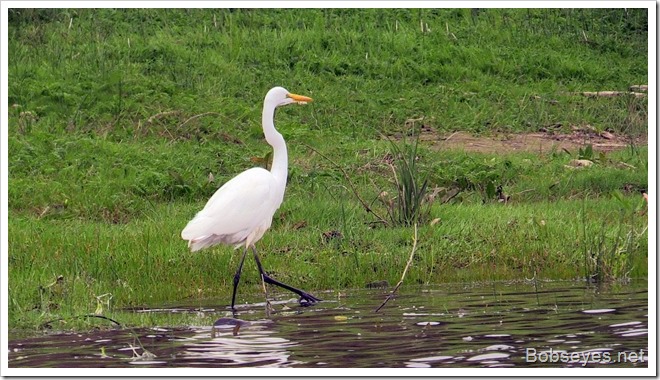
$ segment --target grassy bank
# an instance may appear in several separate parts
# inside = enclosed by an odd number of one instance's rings
[[[647,83],[646,44],[646,10],[483,10],[475,15],[470,9],[430,10],[328,10],[125,10],[15,11],[10,29],[10,103],[37,114],[39,130],[90,132],[117,139],[156,136],[167,138],[207,138],[219,133],[257,135],[261,99],[268,88],[280,84],[315,97],[314,119],[294,119],[304,127],[365,138],[377,137],[378,132],[400,128],[408,118],[423,116],[440,130],[486,132],[495,129],[527,131],[558,122],[568,125],[590,123],[598,128],[637,133],[646,131],[645,119],[636,123],[629,111],[646,105],[629,98],[587,99],[568,94],[581,91],[626,90],[630,84]],[[182,128],[176,128],[189,117],[207,112],[219,112],[217,116],[200,118]]]
[[[275,216],[273,226],[258,245],[266,267],[276,278],[311,291],[360,287],[374,281],[397,282],[411,248],[412,228],[385,226],[363,208],[350,186],[384,219],[388,213],[381,193],[396,194],[391,167],[394,148],[384,136],[411,132],[409,120],[419,118],[440,135],[459,130],[480,134],[529,132],[558,123],[565,130],[584,125],[633,137],[646,133],[646,98],[586,98],[574,92],[622,89],[647,81],[646,50],[645,11],[563,10],[462,10],[267,10],[17,10],[10,12],[9,80],[9,297],[10,328],[32,329],[49,320],[95,312],[100,305],[105,315],[121,319],[121,308],[212,297],[228,297],[239,256],[226,247],[190,255],[178,233],[222,183],[268,154],[259,123],[263,95],[275,84],[316,99],[312,104],[278,110],[276,124],[289,143],[290,177],[284,204]],[[582,158],[578,151],[487,154],[432,149],[422,141],[416,154],[419,173],[438,194],[427,219],[420,225],[418,252],[406,280],[410,283],[507,280],[528,278],[622,280],[647,276],[647,222],[639,190],[647,186],[647,149],[634,145],[623,151],[589,156],[594,165],[583,169],[570,168],[571,160]],[[253,262],[246,265],[239,301],[261,296]],[[498,202],[492,191],[499,184],[510,197],[508,203]],[[445,204],[440,200],[450,190],[459,193]]]

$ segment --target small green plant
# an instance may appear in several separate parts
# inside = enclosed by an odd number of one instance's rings
[[[634,231],[631,229],[624,233],[624,226],[621,225],[615,236],[611,237],[606,234],[607,229],[604,225],[592,236],[585,236],[585,277],[587,281],[602,283],[600,282],[624,281],[629,280],[632,268],[630,264],[632,261],[630,256],[635,250],[636,241]]]
[[[645,204],[644,198],[640,196],[636,201],[632,199],[625,197],[623,193],[619,190],[612,191],[612,197],[613,199],[621,209],[622,213],[625,214],[633,215],[634,213],[638,213],[644,208]]]
[[[577,157],[578,160],[586,160],[603,164],[607,163],[607,157],[605,153],[601,151],[599,152],[594,152],[592,144],[588,144],[584,147],[578,148]],[[565,152],[570,156],[574,156],[567,148],[563,148],[564,152]]]
[[[520,168],[508,159],[501,159],[497,157],[480,159],[479,157],[466,156],[448,161],[438,171],[437,178],[440,183],[446,186],[456,187],[462,191],[477,191],[481,197],[483,203],[493,201],[498,198],[501,193],[501,187],[507,185],[520,175]]]
[[[640,236],[645,233],[645,228],[640,234],[636,232],[631,218],[626,215],[636,215],[643,206],[624,198],[620,191],[614,191],[612,197],[621,207],[621,211],[618,228],[614,231],[603,223],[599,230],[593,231],[586,227],[587,222],[584,207],[582,211],[582,224],[585,280],[595,282],[608,282],[620,280],[628,280],[633,269],[631,262],[635,261],[632,256],[638,249],[640,242]]]
[[[578,159],[583,159],[593,161],[594,157],[594,154],[592,144],[588,144],[583,149],[582,147],[578,149]]]
[[[397,226],[411,226],[416,223],[423,223],[428,217],[430,213],[430,202],[426,202],[425,196],[427,192],[428,178],[420,173],[417,164],[418,157],[417,152],[419,140],[419,134],[415,135],[413,130],[414,143],[409,144],[403,139],[402,148],[390,140],[392,148],[394,160],[394,164],[390,164],[393,172],[393,177],[396,185],[397,193],[395,198],[386,201],[381,197],[387,208],[388,215],[392,225]]]

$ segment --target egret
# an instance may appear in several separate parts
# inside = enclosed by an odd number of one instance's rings
[[[238,268],[234,276],[231,309],[234,310],[236,292],[247,250],[251,248],[263,282],[284,288],[300,296],[299,303],[305,307],[321,300],[308,293],[275,280],[265,272],[259,259],[255,244],[271,226],[273,215],[283,201],[288,173],[288,161],[286,144],[284,138],[275,128],[273,119],[276,107],[295,103],[304,104],[313,100],[309,97],[293,94],[281,87],[273,87],[265,96],[262,114],[262,125],[266,141],[273,147],[273,158],[270,172],[263,168],[251,168],[239,174],[221,186],[182,231],[181,237],[188,242],[188,246],[193,252],[222,243],[240,248],[244,247]]]

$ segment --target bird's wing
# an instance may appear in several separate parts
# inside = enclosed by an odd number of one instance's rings
[[[215,235],[223,242],[230,244],[236,244],[245,239],[252,230],[265,224],[269,226],[275,211],[281,203],[282,199],[277,199],[276,182],[271,173],[263,168],[254,168],[241,173],[222,186],[209,200],[205,206],[188,224],[182,232],[181,237],[186,240],[196,240]]]

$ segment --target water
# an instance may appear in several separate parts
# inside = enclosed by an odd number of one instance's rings
[[[81,334],[54,334],[9,342],[9,367],[363,367],[609,367],[648,367],[648,308],[646,283],[600,288],[572,282],[533,283],[473,285],[447,285],[417,288],[406,286],[379,313],[373,313],[389,292],[385,289],[361,289],[316,294],[325,301],[313,307],[301,308],[286,293],[271,301],[275,310],[267,319],[264,302],[241,306],[234,320],[228,312],[225,299],[206,305],[183,305],[135,310],[150,313],[200,313],[209,317],[210,325],[200,326],[110,330]]]

